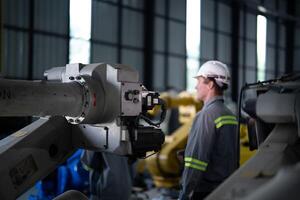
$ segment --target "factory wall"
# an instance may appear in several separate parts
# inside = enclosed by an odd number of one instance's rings
[[[300,73],[300,36],[300,21],[298,20],[296,23],[296,28],[294,38],[295,36],[294,51],[294,70],[299,73]],[[300,1],[296,1],[296,5],[295,7],[296,13],[296,17],[299,19],[300,17]]]
[[[23,0],[4,0],[2,10],[3,16],[3,42],[4,40],[3,49],[4,52],[3,73],[6,77],[33,79],[41,78],[45,69],[55,66],[61,66],[66,64],[68,59],[68,46],[69,36],[68,32],[69,8],[69,0],[45,0],[41,1]]]
[[[120,63],[130,65],[134,67],[139,71],[141,76],[143,73],[143,66],[144,56],[143,52],[144,48],[144,1],[125,1],[121,2],[115,1],[108,1],[92,0],[92,23],[91,46],[91,62],[93,63],[97,62]]]
[[[245,1],[206,0],[205,0],[201,0],[201,19],[200,62],[201,64],[208,60],[213,59],[220,60],[228,65],[232,75],[232,82],[231,86],[226,94],[227,97],[236,101],[241,87],[246,83],[252,83],[258,81],[257,72],[258,74],[257,47],[257,15],[262,15],[266,17],[267,21],[266,50],[266,63],[265,78],[261,81],[275,78],[284,74],[297,72],[299,64],[299,40],[296,35],[299,34],[299,21],[295,29],[293,25],[297,19],[292,15],[296,14],[291,10],[296,2],[279,0],[261,1],[257,0]],[[264,13],[256,8],[263,6],[266,10]],[[300,13],[299,8],[295,13]],[[298,2],[298,8],[300,7]]]
[[[266,79],[270,79],[275,78],[286,73],[286,59],[285,55],[286,49],[286,29],[285,20],[279,16],[268,16],[267,19],[267,37],[266,72]],[[287,6],[285,1],[265,1],[264,6],[271,11],[275,11],[281,14],[282,16],[287,14]]]
[[[171,87],[183,91],[186,87],[186,48],[185,44],[186,30],[186,0],[91,0],[91,22],[90,51],[90,63],[100,62],[129,64],[139,71],[141,80],[148,88],[162,91]],[[253,0],[247,1],[201,0],[201,15],[200,64],[211,59],[218,59],[227,64],[232,74],[232,85],[226,95],[236,101],[239,89],[245,84],[257,81],[257,14],[265,15],[267,20],[266,79],[274,78],[286,73],[299,71],[300,46],[298,37],[300,28],[299,20],[300,6],[298,1],[271,0],[267,1]],[[38,79],[42,78],[44,70],[56,66],[64,66],[69,60],[71,35],[70,30],[69,0],[3,0],[1,14],[3,25],[2,30],[2,73],[7,77],[31,79]],[[256,10],[260,4],[267,9],[266,13]],[[291,13],[291,7],[295,7],[295,12]],[[295,27],[291,35],[291,27]]]
[[[5,1],[2,6],[3,20],[3,26],[4,24],[3,33],[3,51],[4,59],[3,63],[4,65],[2,70],[4,75],[9,76],[13,76],[21,78],[27,77],[28,73],[28,31],[18,31],[28,29],[29,20],[28,5],[28,0],[23,1],[19,0],[14,0],[12,1]],[[6,28],[10,26],[11,27],[18,27],[18,30],[11,28]],[[13,10],[13,5],[16,7]]]
[[[156,0],[154,19],[154,45],[153,80],[154,88],[161,90],[171,87],[175,88],[179,90],[184,90],[186,86],[186,48],[185,43],[186,39],[186,8],[186,0],[167,0],[163,1],[159,0]]]
[[[140,72],[141,80],[146,82],[148,87],[158,90],[165,90],[168,86],[180,89],[185,89],[185,60],[186,56],[185,43],[185,0],[158,0],[149,2],[140,0],[138,1],[109,1],[93,0],[92,13],[92,37],[91,42],[92,46],[91,57],[91,62],[109,62],[127,64],[133,66]]]
[[[149,89],[164,90],[168,87],[174,87],[181,90],[185,89],[185,69],[186,63],[185,34],[185,10],[186,4],[185,0],[157,0],[153,1],[137,0],[92,0],[91,24],[90,49],[90,63],[100,62],[113,63],[120,63],[132,66],[139,71],[141,79]],[[43,73],[46,69],[57,66],[63,66],[69,62],[70,46],[70,40],[74,38],[70,32],[69,0],[3,0],[3,19],[3,66],[2,73],[7,77],[29,79],[39,79],[43,77]]]

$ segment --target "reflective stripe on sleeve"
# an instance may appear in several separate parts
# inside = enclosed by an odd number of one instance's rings
[[[196,169],[202,171],[206,171],[206,167],[204,167],[190,163],[185,163],[185,167],[188,167]]]
[[[218,118],[214,120],[215,124],[216,124],[221,121],[224,120],[232,120],[236,121],[236,116],[230,115],[227,115],[219,117]]]
[[[185,157],[184,161],[187,162],[191,162],[196,164],[201,165],[205,167],[208,165],[207,163],[197,159],[195,159],[191,157]]]
[[[216,127],[217,129],[223,126],[224,125],[236,125],[239,123],[237,121],[231,120],[223,120],[225,121],[221,121],[215,125],[217,126]]]
[[[238,123],[236,119],[236,116],[230,115],[224,115],[226,116],[221,116],[214,120],[217,129],[223,126],[224,125],[237,125]]]
[[[191,157],[185,157],[184,162],[185,160],[185,167],[190,167],[198,170],[205,171],[206,171],[206,168],[208,164],[207,163],[197,159],[195,159]]]

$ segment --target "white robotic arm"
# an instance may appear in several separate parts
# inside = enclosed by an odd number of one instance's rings
[[[144,157],[147,151],[158,151],[165,140],[161,130],[155,126],[161,122],[155,123],[145,117],[146,111],[159,104],[163,104],[158,93],[144,90],[138,79],[138,72],[126,66],[99,63],[86,65],[78,64],[70,64],[65,67],[52,68],[44,73],[46,80],[38,81],[28,81],[0,79],[0,116],[38,116],[42,118],[0,141],[0,173],[2,177],[0,181],[0,199],[14,199],[28,189],[38,180],[44,177],[64,161],[78,148],[100,151],[112,152],[116,154],[137,157]],[[139,123],[141,118],[148,122],[146,126]],[[162,112],[160,122],[164,117],[164,112]]]

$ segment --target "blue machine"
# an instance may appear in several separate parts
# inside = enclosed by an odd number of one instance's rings
[[[81,154],[84,151],[80,149],[75,152],[66,162],[64,165],[62,165],[44,179],[40,181],[36,184],[37,194],[29,196],[29,200],[48,200],[52,199],[58,195],[68,190],[73,189],[80,191],[88,196],[89,194],[89,172],[84,169],[80,161]]]

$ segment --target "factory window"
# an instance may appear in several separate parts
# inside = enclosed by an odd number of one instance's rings
[[[70,43],[70,47],[69,62],[72,63],[78,63],[76,62],[85,63],[89,63],[90,61],[90,49],[91,27],[91,0],[87,0],[83,1],[79,0],[70,0],[70,38],[71,36]]]
[[[187,61],[187,74],[186,72],[187,80],[187,90],[190,91],[195,91],[196,79],[191,78],[196,74],[199,67],[200,47],[200,11],[201,1],[199,0],[187,0],[186,6],[187,4],[186,19],[186,39]]]
[[[257,80],[262,81],[264,81],[266,76],[266,34],[267,22],[266,17],[262,16],[263,15],[258,15],[257,18]]]

